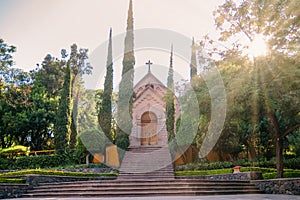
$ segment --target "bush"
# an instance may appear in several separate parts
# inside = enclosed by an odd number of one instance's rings
[[[4,170],[11,169],[11,166],[12,168],[15,164],[15,159],[11,158],[0,158],[0,170]]]
[[[214,169],[231,168],[238,165],[244,167],[249,167],[270,168],[276,168],[276,159],[274,158],[270,160],[262,159],[255,160],[249,159],[242,159],[232,162],[233,161],[219,162],[208,162],[190,163],[185,165],[177,166],[176,166],[175,170],[179,171],[190,170],[209,170]],[[284,166],[285,168],[296,169],[300,169],[300,158],[294,158],[290,159],[285,159],[284,162]]]
[[[264,173],[263,175],[263,179],[273,179],[277,178],[277,176],[276,172],[271,172],[273,173]]]
[[[284,178],[293,178],[300,177],[300,170],[295,170],[297,171],[285,172],[284,173]]]
[[[285,178],[295,178],[300,177],[300,170],[295,170],[287,169],[289,170],[285,170],[283,176]],[[271,172],[273,173],[264,173],[263,176],[264,179],[276,179],[277,177],[277,173],[275,172]],[[275,168],[274,170],[276,171]]]
[[[88,177],[93,177],[104,176],[113,177],[117,176],[117,173],[114,172],[110,173],[93,173],[75,172],[69,172],[54,170],[21,170],[23,171],[11,172],[0,174],[0,179],[5,179],[6,177],[19,176],[30,174],[48,175],[63,176],[71,176]]]
[[[178,176],[198,176],[209,175],[224,174],[228,174],[232,173],[233,170],[230,168],[226,169],[210,170],[203,170],[187,171],[179,171],[175,172],[175,175]]]
[[[284,162],[284,167],[292,169],[300,169],[300,158],[292,158],[290,159],[285,159]]]
[[[50,168],[63,166],[67,166],[79,164],[81,164],[85,161],[82,158],[77,156],[77,152],[75,151],[71,151],[67,153],[60,155],[55,154],[51,155],[28,156],[18,157],[14,159],[10,159],[6,158],[7,159],[0,158],[0,169],[4,170],[5,169],[31,169],[46,168]]]
[[[21,178],[0,178],[0,183],[4,183],[17,184],[22,184],[26,182],[26,180]]]

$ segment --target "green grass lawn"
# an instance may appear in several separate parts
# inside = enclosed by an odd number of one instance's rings
[[[25,181],[25,179],[21,178],[16,178],[16,176],[20,176],[32,174],[46,175],[63,176],[82,177],[117,177],[118,173],[114,172],[106,173],[93,173],[73,172],[68,172],[56,170],[20,170],[22,171],[11,172],[0,174],[0,183],[24,183]]]

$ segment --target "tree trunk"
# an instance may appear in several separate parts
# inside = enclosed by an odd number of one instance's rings
[[[249,158],[253,159],[257,158],[256,148],[253,141],[252,142],[252,138],[251,141],[250,141],[248,149],[249,149],[249,154],[250,154],[248,158],[251,157]]]
[[[90,154],[89,152],[86,156],[86,165],[89,165],[89,158]]]
[[[282,139],[278,137],[276,139],[276,161],[277,177],[279,178],[283,178],[283,139]]]

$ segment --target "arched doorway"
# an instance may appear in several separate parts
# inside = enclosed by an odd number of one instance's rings
[[[142,129],[141,136],[141,145],[154,145],[158,144],[158,140],[157,125],[157,119],[156,115],[152,112],[147,111],[142,115],[141,120]]]

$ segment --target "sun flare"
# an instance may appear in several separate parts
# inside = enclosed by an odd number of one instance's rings
[[[248,53],[250,57],[265,56],[267,53],[267,45],[265,40],[263,36],[261,35],[257,35],[250,45],[249,47],[249,51]]]

